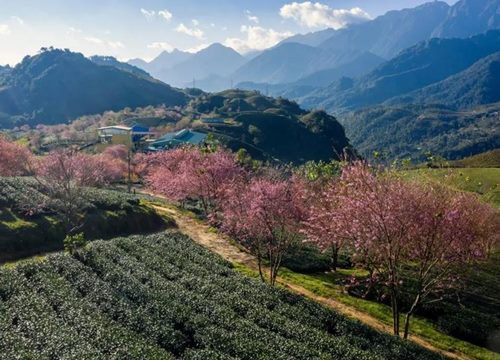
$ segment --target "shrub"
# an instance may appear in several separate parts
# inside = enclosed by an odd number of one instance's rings
[[[87,243],[86,241],[83,233],[77,233],[79,234],[71,235],[67,235],[63,241],[65,252],[66,250],[69,254],[73,255],[80,249],[84,247]]]

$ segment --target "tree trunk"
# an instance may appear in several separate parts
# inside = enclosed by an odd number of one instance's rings
[[[395,290],[391,290],[391,304],[393,319],[393,329],[394,335],[399,337],[400,336],[399,331],[399,311],[397,297]]]
[[[405,317],[404,332],[403,338],[408,340],[410,324],[410,319],[414,312],[420,301],[421,296],[419,292],[416,297],[410,309],[407,313]]]
[[[412,313],[408,312],[405,317],[404,331],[404,335],[403,337],[404,339],[408,339],[409,333],[410,320]]]
[[[371,268],[369,271],[369,281],[368,286],[365,292],[362,297],[366,299],[371,293],[374,286],[373,276],[373,272],[374,272]]]
[[[262,282],[265,282],[264,273],[263,275],[262,266],[262,256],[259,248],[257,251],[257,253],[258,269],[260,278]]]
[[[331,262],[331,269],[335,272],[337,271],[338,263],[338,249],[337,245],[333,245],[332,247]]]

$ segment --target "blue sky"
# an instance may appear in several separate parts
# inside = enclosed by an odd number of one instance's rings
[[[316,2],[269,0],[52,0],[0,0],[0,64],[16,64],[27,54],[34,54],[41,46],[53,46],[82,52],[86,55],[98,54],[115,56],[122,60],[138,57],[152,59],[163,50],[179,49],[195,51],[214,42],[221,42],[241,52],[264,49],[293,34],[314,31],[330,27],[338,28],[350,23],[364,21],[382,14],[390,10],[416,6],[429,0],[322,0]],[[457,0],[447,0],[449,4]]]

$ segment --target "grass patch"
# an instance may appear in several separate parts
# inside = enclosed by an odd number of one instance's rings
[[[500,209],[500,168],[446,168],[442,169],[419,169],[402,172],[403,176],[410,179],[438,181],[439,183],[447,185],[456,190],[472,192],[478,194],[481,199]]]
[[[366,313],[387,325],[392,325],[392,318],[391,309],[386,305],[363,299],[354,297],[344,292],[342,286],[336,284],[339,280],[355,274],[359,276],[367,273],[363,270],[355,269],[340,269],[335,273],[302,274],[294,272],[286,268],[282,268],[279,275],[282,279],[291,284],[300,286],[310,291],[319,296],[333,299],[360,311]],[[495,359],[500,359],[500,355],[486,349],[452,337],[443,333],[431,322],[423,318],[417,316],[412,318],[411,330],[411,334],[417,335],[424,339],[436,347],[440,349],[452,352],[460,352],[473,358],[486,360]],[[234,269],[247,276],[254,278],[259,278],[258,272],[245,265],[237,263],[233,263]],[[404,320],[403,315],[401,317],[401,324]]]
[[[343,291],[342,286],[336,284],[339,278],[350,275],[359,270],[349,270],[341,269],[335,274],[328,273],[316,274],[302,274],[296,273],[287,269],[283,269],[279,272],[281,277],[292,284],[299,285],[314,293],[319,296],[334,299],[342,303],[364,312],[388,325],[392,325],[392,318],[391,309],[386,305],[366,300],[351,296]],[[430,343],[438,348],[449,351],[458,351],[471,357],[479,359],[500,359],[500,355],[486,349],[458,339],[454,338],[443,333],[431,322],[423,318],[417,316],[413,318],[411,326],[411,333],[419,336],[425,339]],[[401,317],[401,324],[405,320]]]

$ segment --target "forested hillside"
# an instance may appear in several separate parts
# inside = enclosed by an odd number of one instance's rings
[[[390,158],[410,158],[420,161],[424,160],[426,151],[450,159],[458,159],[500,147],[500,136],[498,124],[500,123],[500,103],[472,108],[467,111],[456,111],[442,106],[428,105],[380,106],[354,112],[345,117],[343,121],[349,138],[358,151],[364,156],[371,157],[374,152],[378,152]]]
[[[400,103],[423,104],[440,104],[455,109],[466,109],[483,104],[490,104],[500,101],[500,51],[478,61],[467,69],[442,81],[428,86],[400,97],[389,100],[388,103],[392,105]]]
[[[339,157],[345,150],[349,151],[350,146],[342,125],[332,116],[322,111],[309,112],[302,109],[294,102],[281,98],[276,99],[263,96],[257,92],[236,90],[230,90],[220,93],[203,95],[191,101],[187,108],[188,113],[212,115],[228,119],[227,123],[210,125],[204,130],[215,134],[225,144],[235,151],[241,148],[245,149],[254,157],[259,159],[284,162],[301,163],[311,160],[327,160]],[[198,129],[204,129],[194,121],[193,125]]]
[[[3,78],[0,88],[0,127],[5,128],[23,124],[34,125],[41,123],[49,124],[66,123],[81,115],[98,113],[108,110],[118,110],[128,107],[134,107],[163,104],[170,105],[184,105],[188,97],[183,93],[163,83],[153,79],[135,75],[129,72],[120,70],[112,66],[100,66],[87,59],[83,55],[63,50],[48,50],[43,51],[37,55],[27,57]]]

